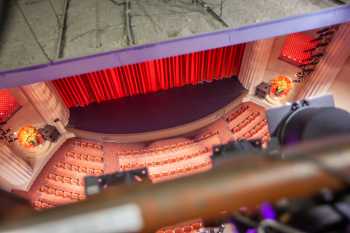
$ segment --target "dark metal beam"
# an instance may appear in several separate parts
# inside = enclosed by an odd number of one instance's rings
[[[125,26],[127,34],[128,45],[134,45],[136,44],[135,39],[134,33],[132,28],[131,17],[131,2],[130,0],[126,0],[125,3]]]
[[[95,33],[96,39],[95,37],[96,41],[96,48],[98,48],[102,47],[102,42],[101,35],[102,31],[100,25],[100,13],[99,4],[100,0],[95,0],[95,8],[96,12],[95,10],[96,20],[95,19],[96,27],[96,35]]]
[[[195,0],[194,2],[198,4],[202,7],[214,18],[218,21],[225,27],[229,27],[229,25],[218,15],[216,13],[205,1],[201,0]],[[222,12],[222,1],[221,3],[221,14]]]
[[[65,39],[66,41],[65,34],[66,36],[67,22],[68,10],[69,8],[70,0],[65,0],[64,5],[63,13],[61,17],[61,22],[60,20],[58,39],[56,49],[56,58],[62,58],[64,55]]]

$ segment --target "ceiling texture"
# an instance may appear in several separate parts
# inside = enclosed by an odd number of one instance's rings
[[[256,23],[274,20],[281,18],[315,12],[339,5],[335,0],[202,0],[70,0],[10,0],[6,7],[7,19],[2,30],[0,48],[0,71],[9,70],[17,68],[46,63],[63,59],[80,57],[136,45],[140,45],[189,36],[197,34],[222,30],[226,28],[235,28]]]

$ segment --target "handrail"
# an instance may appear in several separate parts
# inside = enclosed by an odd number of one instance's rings
[[[11,222],[0,224],[0,233],[11,232],[48,232],[52,233],[67,232],[154,232],[161,227],[200,217],[206,220],[214,220],[224,209],[228,213],[232,213],[242,207],[253,208],[264,201],[275,202],[282,198],[290,198],[307,197],[318,193],[321,189],[326,187],[332,190],[339,190],[347,186],[339,175],[346,177],[350,174],[350,135],[345,135],[306,143],[282,149],[282,154],[286,159],[282,160],[262,155],[241,155],[227,161],[208,172],[163,183],[153,185],[146,183],[131,186],[122,186],[112,187],[86,201],[53,209],[37,214],[32,214],[24,218],[18,218]],[[337,171],[336,175],[328,171]]]

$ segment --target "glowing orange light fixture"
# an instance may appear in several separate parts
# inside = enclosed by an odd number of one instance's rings
[[[289,94],[293,86],[292,80],[285,76],[279,76],[271,80],[271,86],[270,93],[271,95],[279,97],[286,96]]]
[[[18,140],[21,145],[26,148],[33,148],[43,143],[44,141],[43,137],[42,136],[39,132],[37,128],[34,127],[29,125],[29,126],[22,127],[18,132]]]

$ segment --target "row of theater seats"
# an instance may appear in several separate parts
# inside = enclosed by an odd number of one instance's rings
[[[237,125],[235,125],[231,128],[231,132],[233,133],[237,133],[243,131],[244,128],[246,127],[259,117],[260,113],[258,112],[251,112],[244,120]]]
[[[241,105],[235,110],[233,110],[231,114],[225,119],[233,135],[233,140],[252,139],[261,139],[263,144],[267,143],[270,137],[268,130],[267,122],[264,111],[262,108],[252,103],[246,103]]]
[[[132,155],[124,157],[120,157],[119,159],[120,165],[120,170],[124,171],[137,169],[138,168],[157,166],[159,166],[174,163],[183,161],[204,155],[210,153],[209,149],[205,147],[205,149],[192,153],[184,154],[179,154],[178,156],[174,156],[170,157],[159,154],[160,159],[155,156],[149,156],[151,157],[144,156],[136,158]]]
[[[49,173],[46,180],[53,181],[64,184],[76,185],[79,186],[83,185],[83,184],[79,178],[72,177],[68,176],[59,175],[54,173]]]
[[[33,207],[36,209],[46,209],[55,207],[57,206],[53,204],[48,202],[47,201],[40,198],[36,200],[33,203]]]
[[[162,228],[155,233],[189,233],[198,232],[203,226],[203,224],[201,220],[192,220],[194,221],[183,223],[184,224],[179,224],[175,226]]]
[[[151,144],[149,147],[135,150],[124,150],[115,152],[114,154],[117,158],[120,166],[120,170],[127,170],[141,168],[147,166],[151,166],[167,164],[172,162],[181,161],[185,159],[185,158],[190,159],[209,152],[208,146],[203,146],[201,145],[207,141],[205,140],[211,140],[218,136],[218,132],[211,132],[206,134],[192,140],[184,138],[179,138],[171,140],[164,140]],[[185,153],[182,153],[184,149]],[[216,141],[219,143],[219,140]]]
[[[145,147],[134,149],[122,149],[114,151],[114,155],[117,159],[117,170],[124,171],[147,167],[152,181],[157,182],[195,173],[207,170],[211,168],[210,156],[212,147],[231,140],[252,139],[263,139],[265,144],[269,138],[267,126],[263,108],[249,102],[240,105],[229,113],[223,118],[230,132],[224,134],[225,128],[220,128],[216,129],[210,128],[201,132],[196,136],[192,138],[177,138],[157,141]],[[225,139],[223,135],[227,135]]]
[[[103,148],[104,147],[100,144],[95,143],[86,141],[84,140],[73,140],[72,143],[73,145],[84,148],[89,148],[93,149],[102,150]]]
[[[125,150],[116,151],[115,154],[117,156],[122,156],[129,155],[133,156],[142,154],[151,153],[163,153],[164,151],[171,150],[177,150],[182,147],[186,146],[190,146],[194,144],[205,140],[213,136],[218,135],[218,131],[213,131],[215,132],[208,132],[192,140],[185,140],[173,143],[171,143],[163,145],[159,145],[155,143],[152,145],[157,145],[155,146],[148,146],[150,147],[134,150],[130,149],[132,150],[123,149]]]
[[[210,170],[212,166],[212,162],[209,157],[205,159],[198,159],[198,161],[193,161],[187,162],[187,161],[182,164],[173,164],[167,167],[166,166],[160,167],[149,167],[149,177],[151,181],[155,183],[173,179],[191,174],[199,173],[202,172]]]
[[[249,104],[242,104],[236,109],[235,109],[229,113],[225,120],[226,120],[227,123],[229,123],[233,121],[239,116],[247,110],[249,109]]]
[[[70,203],[85,199],[84,186],[84,177],[87,175],[96,175],[96,176],[104,174],[104,167],[103,146],[97,143],[78,139],[72,139],[65,144],[54,156],[46,166],[33,186],[29,193],[30,194],[33,207],[37,209],[42,209],[51,208],[56,206]]]
[[[118,165],[118,169],[122,171],[130,170],[144,167],[148,167],[149,175],[150,179],[155,183],[209,170],[213,166],[210,158],[211,154],[211,148],[216,145],[233,140],[252,139],[261,139],[264,144],[268,142],[269,136],[267,121],[264,113],[264,109],[252,103],[243,103],[223,118],[226,123],[226,128],[220,128],[216,129],[210,128],[202,133],[191,139],[187,138],[167,140],[163,140],[152,144],[145,148],[131,149],[129,150],[125,149],[117,151],[113,154],[117,157]],[[165,228],[158,231],[160,233],[164,233],[197,232],[203,223],[200,220],[197,224],[198,228],[193,228],[190,223],[181,227],[175,226]],[[229,132],[223,133],[228,128]]]
[[[262,133],[266,133],[264,132],[267,131],[267,123],[266,119],[265,119],[258,121],[257,124],[256,124],[245,133],[239,138],[237,139],[245,139],[262,138],[258,136],[260,135],[258,134]]]
[[[89,154],[79,153],[73,151],[69,151],[65,153],[65,156],[71,158],[83,161],[87,161],[103,163],[104,161],[104,160],[103,156],[98,156]]]
[[[232,140],[243,139],[254,139],[261,138],[265,144],[269,139],[269,135],[263,108],[251,103],[245,103],[240,105],[222,118],[223,126],[215,128],[211,126],[206,129],[200,130],[197,135],[189,138],[176,138],[156,141],[147,145],[129,146],[118,147],[111,153],[104,153],[104,149],[103,145],[95,142],[79,139],[74,139],[65,145],[63,149],[56,153],[53,160],[46,167],[38,180],[40,184],[35,191],[37,195],[33,195],[33,204],[37,209],[47,208],[84,199],[83,177],[87,175],[100,175],[104,173],[104,169],[105,163],[112,163],[113,171],[125,171],[139,168],[148,167],[149,175],[150,179],[155,183],[208,170],[212,168],[211,157],[211,151],[212,147]],[[196,223],[192,223],[181,226],[168,227],[158,231],[159,233],[190,232],[197,231],[201,226],[202,222],[198,221]],[[108,160],[108,155],[114,159]]]
[[[148,168],[149,178],[154,182],[158,182],[208,170],[211,168],[211,147],[215,144],[220,144],[220,139],[217,131],[211,131],[213,132],[208,132],[192,139],[182,138],[163,140],[150,144],[147,148],[143,148],[135,150],[125,150],[115,153],[118,162],[119,170],[123,171],[136,169],[146,167]]]
[[[53,187],[50,185],[42,185],[39,190],[40,192],[45,193],[51,195],[55,195],[53,196],[65,198],[73,200],[83,200],[85,199],[85,195],[81,193],[71,191],[67,191],[63,188],[57,188]]]
[[[85,166],[77,165],[79,164],[74,164],[67,162],[57,162],[57,164],[55,164],[55,168],[62,169],[64,169],[68,171],[85,174],[88,175],[96,175],[96,176],[104,174],[103,173],[103,169],[99,168],[94,168]]]

